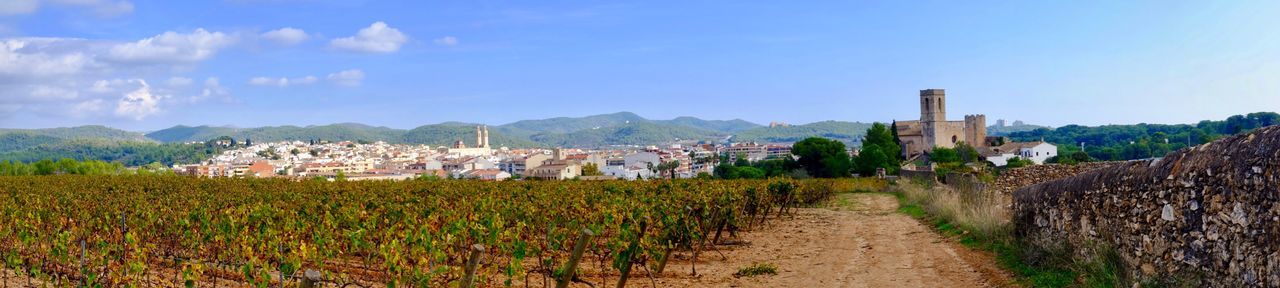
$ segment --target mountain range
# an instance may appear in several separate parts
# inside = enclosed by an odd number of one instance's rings
[[[683,140],[706,141],[721,141],[729,138],[736,142],[754,141],[761,142],[792,142],[814,136],[831,138],[856,146],[870,123],[826,121],[800,125],[769,127],[738,119],[728,120],[706,120],[693,117],[680,117],[668,120],[651,120],[629,112],[619,112],[581,117],[563,117],[533,120],[524,120],[502,125],[490,126],[490,142],[495,146],[522,147],[601,147],[615,145],[649,145],[667,143]],[[390,143],[447,145],[460,139],[468,145],[474,145],[474,123],[447,122],[420,126],[409,130],[352,123],[305,126],[275,126],[248,128],[217,126],[176,126],[146,133],[127,131],[97,125],[65,128],[31,129],[0,129],[0,153],[22,150],[42,145],[73,143],[77,140],[94,140],[110,142],[138,142],[171,143],[201,142],[222,136],[229,136],[242,141],[248,139],[257,142],[292,140],[320,140],[385,141]]]

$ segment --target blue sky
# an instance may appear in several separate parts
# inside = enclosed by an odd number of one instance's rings
[[[0,5],[0,128],[35,128],[97,124],[142,131],[178,125],[305,125],[353,122],[401,128],[448,121],[502,124],[517,120],[630,111],[653,119],[694,116],[706,119],[743,119],[754,122],[877,121],[918,118],[917,90],[929,88],[948,88],[950,119],[969,114],[1055,126],[1069,124],[1185,123],[1280,108],[1280,1],[884,1],[724,2],[382,1],[231,0],[219,1],[84,0],[4,0]]]

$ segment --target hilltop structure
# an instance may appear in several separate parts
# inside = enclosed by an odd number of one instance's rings
[[[476,127],[476,147],[471,148],[467,147],[461,140],[457,141],[449,148],[441,149],[441,152],[447,154],[454,154],[464,156],[480,156],[491,155],[493,151],[489,143],[489,132],[486,125],[480,125]]]
[[[985,114],[965,115],[964,121],[946,121],[946,97],[944,89],[926,89],[920,91],[920,120],[895,122],[898,136],[901,142],[903,155],[908,158],[927,153],[935,147],[953,148],[958,143],[963,142],[974,147],[986,147],[986,133]]]

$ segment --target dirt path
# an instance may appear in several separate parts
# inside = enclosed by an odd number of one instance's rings
[[[767,228],[747,233],[742,239],[750,244],[733,247],[722,246],[724,257],[712,250],[702,255],[697,267],[700,276],[690,276],[690,267],[686,257],[669,268],[657,281],[659,287],[686,286],[712,287],[1007,287],[1010,279],[996,266],[991,256],[964,247],[940,236],[909,216],[896,212],[898,205],[894,196],[879,194],[841,194],[826,208],[801,209],[794,219],[785,217],[769,224]],[[735,278],[733,273],[754,263],[777,264],[778,275]],[[629,282],[629,287],[650,287],[652,283],[642,276]]]

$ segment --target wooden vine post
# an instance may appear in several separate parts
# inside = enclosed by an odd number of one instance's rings
[[[468,260],[467,266],[465,268],[465,274],[461,281],[460,288],[469,288],[473,287],[476,270],[484,251],[486,250],[484,245],[480,244],[474,244]]]
[[[567,288],[573,279],[579,262],[588,244],[592,239],[594,232],[589,229],[584,228],[573,250],[569,261],[564,268],[563,273],[560,279],[557,279],[557,288]]]
[[[317,287],[317,283],[321,280],[321,272],[314,270],[307,269],[309,270],[305,270],[304,275],[301,286],[303,288],[313,288]]]

